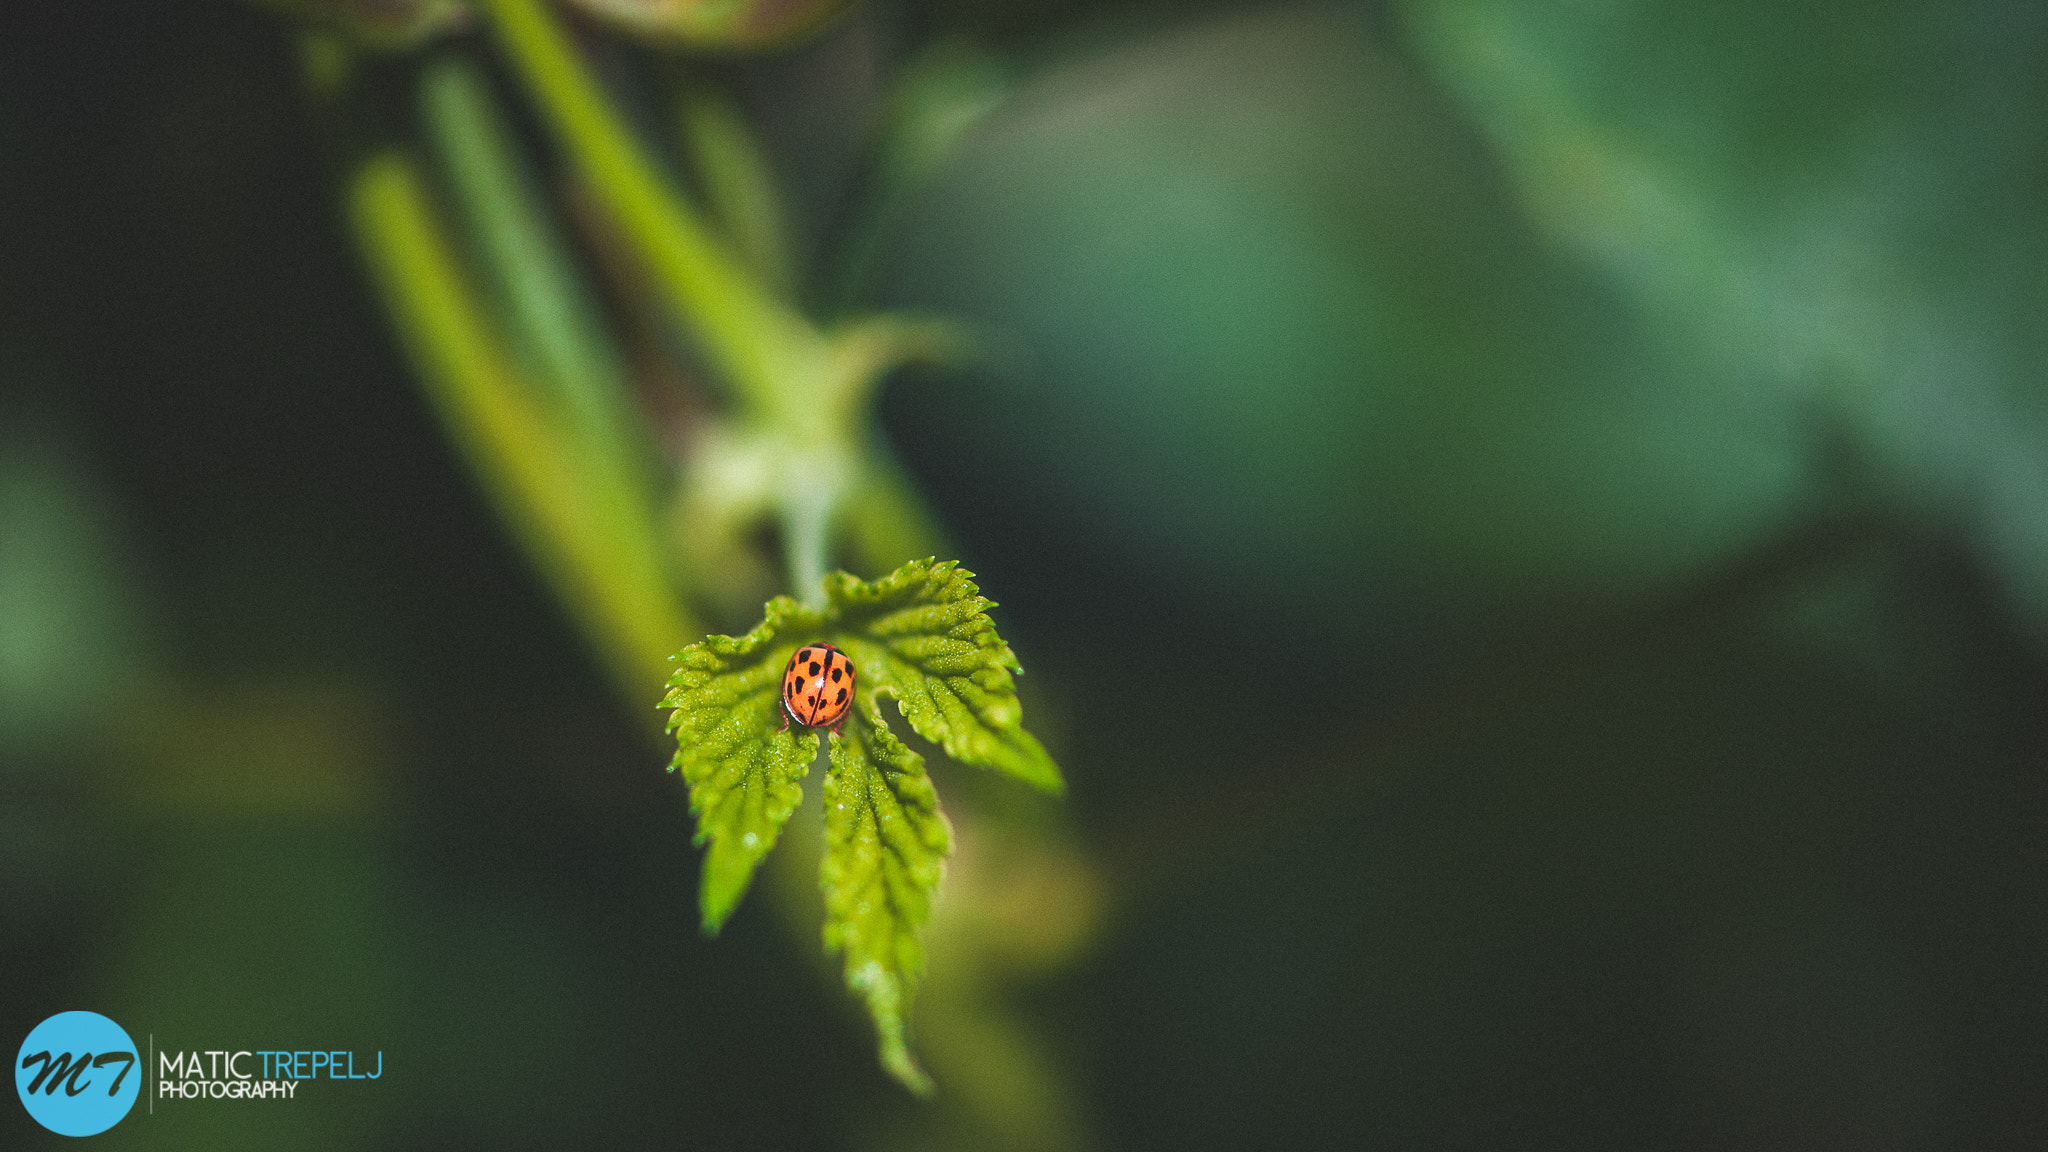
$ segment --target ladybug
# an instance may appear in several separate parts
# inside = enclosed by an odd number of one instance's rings
[[[790,721],[812,728],[831,727],[837,732],[850,713],[854,697],[855,670],[851,659],[833,645],[819,643],[802,647],[794,653],[783,674],[781,704],[785,717],[781,730],[787,730]]]

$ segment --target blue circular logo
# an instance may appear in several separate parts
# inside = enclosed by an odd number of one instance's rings
[[[127,1033],[110,1018],[88,1011],[67,1011],[49,1017],[30,1032],[19,1053],[15,1069],[18,1092],[29,1114],[47,1129],[66,1136],[88,1136],[103,1132],[121,1120],[136,1101],[145,1072],[138,1051]]]

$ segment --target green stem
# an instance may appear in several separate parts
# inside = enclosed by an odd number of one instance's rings
[[[373,154],[352,173],[347,186],[350,217],[365,259],[414,361],[430,399],[500,511],[605,661],[630,701],[651,701],[668,678],[669,656],[704,631],[680,606],[645,527],[621,522],[558,428],[550,421],[487,319],[413,163],[398,153]]]
[[[513,69],[579,174],[650,271],[655,284],[754,419],[787,437],[775,494],[792,592],[814,607],[822,603],[822,580],[832,558],[835,529],[851,505],[863,470],[859,445],[873,388],[890,368],[909,359],[950,359],[964,343],[957,328],[917,318],[869,317],[826,335],[766,286],[664,177],[610,103],[563,26],[540,0],[482,0]],[[734,123],[719,127],[708,120],[698,126],[699,148],[734,185],[726,199],[748,200],[755,194],[739,186],[767,185],[765,166],[755,163]]]
[[[746,267],[774,292],[786,293],[792,282],[790,245],[784,224],[785,213],[769,161],[756,144],[739,109],[723,94],[711,88],[693,88],[679,101],[682,134],[704,202]]]
[[[839,486],[792,477],[779,508],[786,561],[793,594],[807,607],[822,611],[826,605],[823,581],[829,562],[831,531]]]
[[[613,475],[615,484],[650,502],[656,485],[656,454],[649,431],[635,407],[624,366],[580,274],[481,71],[465,58],[447,57],[430,64],[420,79],[423,123],[481,271],[503,311],[506,337],[522,352],[521,362],[564,412],[590,467]]]
[[[956,367],[971,358],[973,342],[965,327],[948,319],[903,313],[883,313],[861,317],[835,328],[830,337],[831,355],[821,380],[822,414],[827,424],[836,429],[856,428],[867,416],[876,387],[896,368],[912,364]]]
[[[729,383],[743,399],[772,411],[784,401],[788,381],[812,376],[823,351],[821,338],[808,322],[752,279],[681,196],[664,179],[610,104],[559,22],[539,0],[483,0],[511,64],[582,177],[647,264],[658,286]]]

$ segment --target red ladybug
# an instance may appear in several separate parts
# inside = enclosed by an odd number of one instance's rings
[[[820,643],[800,648],[792,657],[783,674],[781,704],[786,719],[781,730],[787,730],[790,721],[812,728],[832,727],[835,732],[842,726],[851,709],[854,696],[855,670],[852,661],[835,646]]]

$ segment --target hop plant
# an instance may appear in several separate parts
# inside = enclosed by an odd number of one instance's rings
[[[699,844],[706,846],[699,901],[705,930],[715,934],[737,907],[760,863],[801,800],[801,784],[818,751],[819,731],[780,726],[780,687],[784,665],[800,646],[823,641],[838,646],[858,669],[854,706],[843,729],[832,733],[824,785],[825,841],[819,876],[825,905],[824,946],[843,957],[846,984],[863,999],[877,1030],[880,1060],[911,1090],[926,1094],[932,1085],[908,1049],[906,1017],[924,959],[919,937],[953,840],[921,758],[894,734],[881,703],[886,696],[913,731],[962,763],[995,769],[1053,793],[1064,789],[1059,771],[1043,747],[1025,729],[1012,675],[1022,670],[986,613],[991,604],[957,563],[926,559],[869,583],[840,571],[825,578],[825,606],[812,610],[785,596],[768,603],[762,623],[742,637],[714,636],[682,650],[665,701],[678,747],[672,766],[688,784]]]

